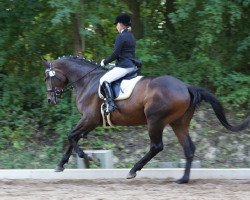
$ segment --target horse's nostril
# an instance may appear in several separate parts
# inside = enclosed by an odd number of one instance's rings
[[[51,103],[51,99],[49,97],[48,102],[49,103]]]

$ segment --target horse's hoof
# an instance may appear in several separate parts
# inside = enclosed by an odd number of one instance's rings
[[[87,154],[86,154],[82,151],[81,150],[78,154],[78,156],[81,158],[85,158],[83,159],[87,158]]]
[[[130,171],[126,178],[128,179],[132,179],[136,177],[137,174],[136,173],[132,173]]]
[[[175,182],[175,183],[180,184],[184,184],[189,182],[189,180],[187,179],[180,179],[176,181]]]
[[[59,166],[57,166],[54,171],[57,172],[63,172],[64,170],[64,168]]]
[[[85,159],[86,159],[90,161],[94,161],[94,158],[91,156],[87,155]]]

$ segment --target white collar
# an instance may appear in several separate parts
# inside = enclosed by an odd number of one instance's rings
[[[127,28],[123,28],[125,29],[122,29],[120,33],[124,32]]]

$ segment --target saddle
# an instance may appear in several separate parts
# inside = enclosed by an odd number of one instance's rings
[[[123,100],[129,98],[136,84],[143,76],[137,76],[137,70],[131,72],[125,76],[111,83],[111,87],[113,91],[114,95],[114,99],[115,101],[119,100]],[[98,91],[99,95],[100,98],[103,99],[105,98],[105,94],[102,88],[100,86]]]
[[[111,83],[111,87],[113,91],[114,95],[114,99],[115,101],[128,99],[132,93],[133,90],[136,84],[143,76],[137,76],[138,70],[136,70],[119,79]],[[109,126],[114,127],[113,122],[112,124],[110,113],[108,112],[106,112],[106,108],[107,104],[104,102],[101,106],[101,112],[103,120],[103,127],[106,127],[108,123]],[[99,86],[98,94],[101,99],[105,99],[105,94],[101,86]]]

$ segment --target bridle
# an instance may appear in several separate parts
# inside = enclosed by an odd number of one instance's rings
[[[47,93],[53,93],[56,101],[56,98],[60,98],[62,95],[64,93],[70,90],[71,89],[73,89],[74,84],[82,79],[98,68],[102,66],[99,66],[99,65],[88,72],[80,78],[75,81],[68,84],[63,88],[61,89],[57,89],[57,88],[53,86],[53,82],[54,78],[55,78],[63,82],[63,80],[57,75],[55,70],[53,69],[52,64],[53,63],[49,62],[49,68],[45,70],[45,74],[49,74],[45,76],[45,80],[46,82],[49,77],[50,79],[50,81],[51,89],[47,90]]]
[[[54,95],[55,101],[56,103],[56,98],[60,98],[64,91],[63,89],[58,89],[53,85],[53,81],[55,78],[61,81],[63,80],[57,75],[55,71],[52,67],[52,63],[49,63],[49,68],[45,70],[45,75],[46,73],[45,80],[46,82],[50,77],[50,83],[51,89],[49,89],[48,88],[47,93],[53,93]]]

